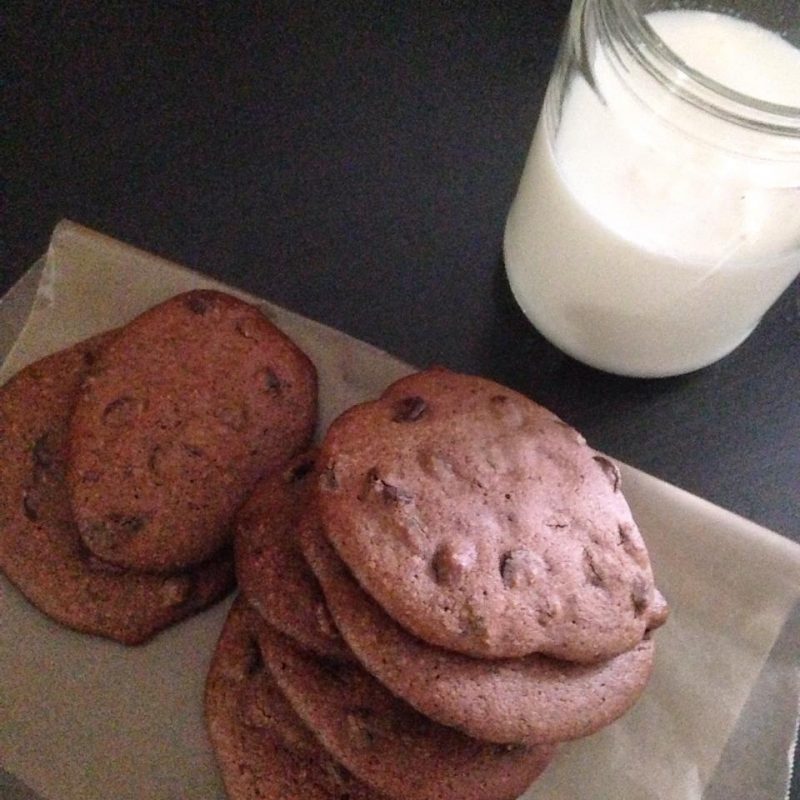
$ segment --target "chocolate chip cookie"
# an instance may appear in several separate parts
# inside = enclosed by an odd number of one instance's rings
[[[264,668],[253,631],[260,622],[257,612],[248,607],[244,599],[238,598],[234,603],[221,633],[206,682],[205,697],[206,724],[229,800],[387,800],[383,796],[360,783],[325,752],[297,717]]]
[[[445,725],[453,726],[476,738],[496,742],[556,742],[585,736],[616,720],[632,706],[645,687],[652,669],[654,644],[648,637],[625,653],[595,665],[576,664],[536,655],[521,658],[485,661],[432,646],[408,633],[385,613],[376,602],[363,591],[322,534],[313,513],[300,525],[302,549],[320,582],[337,627],[363,666],[397,696],[404,699],[421,713]]]
[[[365,671],[356,665],[324,659],[303,651],[287,638],[265,627],[259,629],[258,638],[267,667],[299,716],[331,754],[361,780],[392,796],[416,800],[514,800],[533,782],[549,763],[554,751],[552,746],[501,745],[489,744],[472,739],[455,730],[434,723],[394,696]]]
[[[361,585],[400,625],[432,644],[476,657],[507,658],[539,653],[566,660],[591,663],[607,659],[635,647],[661,615],[647,551],[621,491],[619,471],[610,460],[592,450],[575,430],[529,399],[489,380],[433,369],[398,380],[379,399],[348,410],[331,425],[321,449],[318,499],[323,529]]]
[[[299,549],[298,524],[311,499],[316,450],[297,456],[286,468],[269,476],[262,481],[237,515],[235,545],[236,572],[240,589],[250,603],[269,624],[318,654],[337,658],[352,659],[352,655],[343,642],[330,616],[317,581],[305,562]]]
[[[76,406],[70,429],[70,461],[67,475],[73,511],[82,538],[88,549],[105,561],[128,568],[153,571],[172,571],[207,560],[231,539],[231,520],[260,477],[279,467],[309,444],[316,418],[316,372],[308,358],[255,307],[226,294],[210,291],[194,291],[175,297],[147,311],[124,327],[99,355]]]
[[[114,334],[100,336],[43,359],[19,372],[0,391],[0,567],[21,592],[46,615],[75,630],[107,637],[128,644],[140,644],[165,627],[184,618],[223,597],[233,586],[233,561],[230,552],[185,572],[168,575],[136,573],[101,562],[84,547],[72,518],[65,479],[66,437],[70,415],[84,378],[105,345],[114,338]]]

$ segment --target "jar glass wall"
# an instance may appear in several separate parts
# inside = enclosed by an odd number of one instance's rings
[[[507,221],[504,248],[509,282],[520,306],[540,332],[567,353],[598,368],[622,374],[648,376],[680,374],[704,366],[727,354],[749,335],[767,309],[800,271],[800,10],[796,3],[684,3],[625,0],[578,0],[574,4],[519,188]]]

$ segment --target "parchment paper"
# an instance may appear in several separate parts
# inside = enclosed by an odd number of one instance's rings
[[[624,489],[649,546],[658,582],[673,608],[670,621],[658,634],[655,674],[642,700],[626,717],[595,736],[565,745],[544,777],[524,796],[527,800],[740,798],[750,800],[784,797],[797,719],[798,675],[797,603],[800,599],[800,545],[631,468],[622,466]],[[202,722],[202,692],[206,669],[228,606],[228,602],[165,632],[143,648],[128,648],[65,630],[37,613],[0,575],[0,793],[5,797],[39,796],[48,800],[224,798]],[[89,335],[120,324],[167,296],[195,287],[220,287],[216,282],[65,221],[56,228],[46,257],[0,305],[0,355],[15,340],[0,371],[0,384],[28,362]],[[256,301],[313,358],[320,375],[322,429],[345,407],[379,393],[386,384],[412,368],[362,342],[264,302]],[[32,296],[32,306],[23,331],[16,336]],[[36,296],[30,291],[41,270]]]

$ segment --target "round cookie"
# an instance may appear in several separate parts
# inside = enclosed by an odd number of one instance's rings
[[[311,500],[312,476],[317,454],[315,450],[296,457],[286,468],[269,476],[260,482],[237,516],[235,527],[235,558],[238,583],[249,603],[273,627],[318,654],[341,659],[352,659],[352,655],[344,643],[329,614],[320,587],[301,554],[297,537],[299,519]]]
[[[206,725],[229,800],[388,800],[383,796],[360,783],[326,753],[297,717],[264,668],[252,630],[259,622],[258,615],[240,598],[236,599],[223,627],[207,677],[204,700]]]
[[[316,419],[316,372],[309,359],[253,306],[220,292],[194,291],[172,298],[137,317],[102,351],[74,411],[70,434],[71,456],[68,475],[73,510],[84,544],[103,561],[148,571],[171,571],[208,559],[230,539],[232,518],[259,478],[280,466],[308,445]]]
[[[476,738],[499,743],[525,742],[532,743],[557,742],[589,735],[620,717],[634,704],[648,681],[652,669],[654,646],[649,636],[625,653],[595,665],[574,664],[536,655],[513,659],[486,661],[437,648],[409,634],[391,618],[358,585],[321,532],[312,513],[299,528],[303,551],[323,588],[327,604],[340,631],[362,665],[386,687],[426,716]]]
[[[613,462],[589,448],[577,432],[528,398],[488,380],[433,369],[398,380],[378,400],[349,409],[331,425],[320,451],[319,505],[323,529],[362,586],[404,627],[432,644],[477,657],[500,658],[540,653],[569,661],[596,662],[632,649],[659,615],[649,557],[620,488],[619,472]]]
[[[0,462],[3,466],[0,482],[0,567],[26,598],[52,619],[79,631],[103,636],[128,644],[140,644],[165,627],[184,618],[220,599],[233,587],[233,558],[229,552],[188,572],[165,575],[137,573],[109,566],[93,557],[82,544],[70,512],[68,493],[64,477],[66,456],[66,433],[71,411],[78,396],[82,380],[102,347],[114,336],[110,334],[97,337],[36,362],[17,374],[0,391]]]
[[[265,625],[258,632],[258,639],[267,667],[297,713],[330,753],[362,781],[391,796],[415,800],[514,800],[544,771],[554,752],[553,746],[499,745],[480,742],[428,719],[394,696],[359,666],[320,658],[303,651],[288,639]]]

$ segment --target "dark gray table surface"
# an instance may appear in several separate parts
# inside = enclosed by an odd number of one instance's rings
[[[64,216],[204,272],[359,337],[422,367],[433,362],[495,378],[529,394],[579,428],[596,448],[800,541],[800,282],[793,283],[747,342],[720,363],[685,377],[648,381],[614,377],[582,366],[554,349],[529,325],[511,298],[502,264],[501,237],[567,13],[567,0],[417,3],[349,2],[176,3],[10,2],[5,8],[5,200],[0,229],[0,294],[43,252],[55,222]]]

